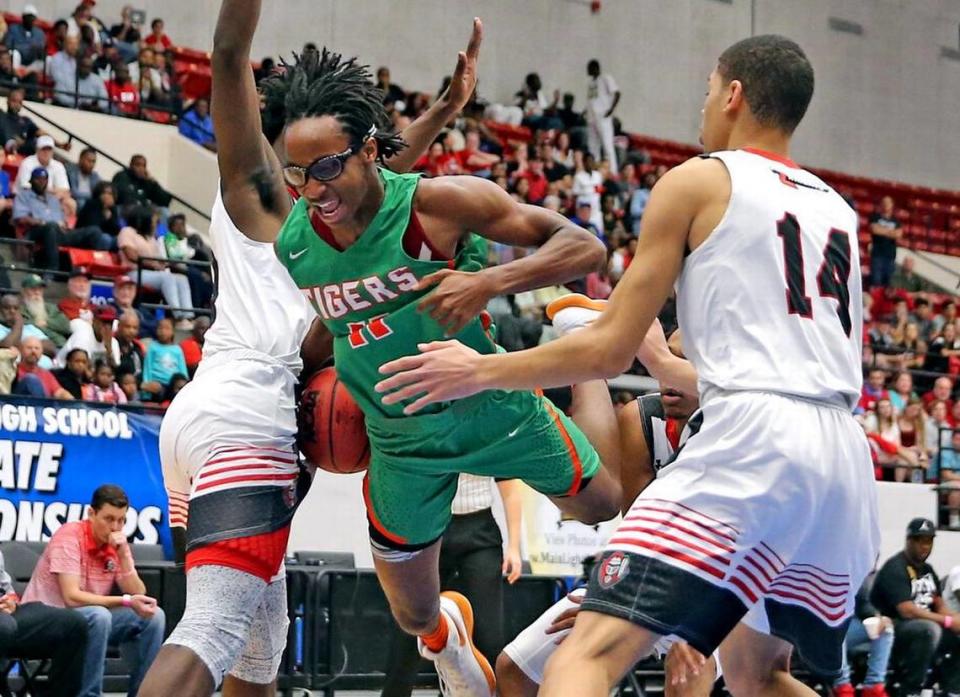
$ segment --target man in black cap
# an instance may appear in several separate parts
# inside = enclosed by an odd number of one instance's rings
[[[932,551],[936,528],[933,522],[924,518],[914,518],[908,525],[906,542],[904,550],[887,560],[877,575],[871,594],[871,602],[884,615],[894,619],[896,635],[893,654],[894,671],[900,686],[900,697],[912,697],[920,694],[928,671],[938,653],[951,655],[943,660],[941,674],[941,688],[948,697],[960,697],[960,614],[951,612],[942,599],[940,581],[935,571],[926,561]]]

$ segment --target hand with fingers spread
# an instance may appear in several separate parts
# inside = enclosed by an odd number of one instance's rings
[[[391,376],[378,383],[375,388],[378,393],[383,394],[382,401],[388,405],[415,398],[413,402],[404,408],[404,414],[411,415],[432,403],[463,398],[484,390],[478,381],[476,368],[482,355],[457,341],[447,341],[418,344],[421,354],[403,357],[380,366],[380,374]]]
[[[462,329],[484,309],[497,292],[489,276],[482,272],[466,272],[448,269],[444,269],[420,279],[416,291],[436,286],[419,304],[418,311],[427,312],[445,329],[447,336],[452,336]]]
[[[457,64],[447,91],[440,99],[446,102],[451,110],[458,112],[468,103],[476,87],[477,81],[477,68],[480,46],[482,42],[483,30],[482,21],[478,18],[474,18],[472,33],[466,51],[459,52]]]
[[[554,618],[550,626],[545,630],[545,634],[554,634],[572,629],[574,625],[577,615],[579,614],[584,597],[583,593],[568,593],[567,600],[574,603],[574,606],[565,610]],[[563,642],[567,635],[558,638],[555,643],[559,644]]]

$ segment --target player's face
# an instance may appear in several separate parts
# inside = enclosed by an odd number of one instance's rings
[[[346,158],[339,175],[327,181],[319,181],[312,177],[307,177],[306,182],[297,188],[299,192],[326,225],[333,226],[347,222],[355,217],[370,192],[370,169],[374,167],[376,152],[375,140],[369,139],[358,152]],[[285,133],[285,143],[288,164],[308,168],[320,158],[345,153],[353,144],[349,135],[345,132],[337,119],[331,116],[323,116],[301,119],[288,126]]]
[[[726,149],[729,132],[724,112],[724,108],[727,102],[727,87],[717,70],[713,70],[708,79],[707,90],[702,111],[702,120],[700,130],[700,141],[706,152],[711,152]]]

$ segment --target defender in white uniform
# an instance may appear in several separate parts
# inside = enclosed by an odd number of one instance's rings
[[[703,114],[702,141],[711,156],[693,159],[667,173],[657,184],[645,211],[639,251],[598,320],[583,329],[528,351],[481,357],[454,341],[426,346],[426,352],[383,365],[385,402],[415,398],[408,410],[492,388],[516,389],[557,386],[618,374],[631,362],[675,281],[686,353],[696,370],[674,371],[675,357],[654,351],[642,360],[657,378],[692,393],[698,374],[703,428],[635,502],[598,565],[573,631],[548,664],[541,697],[604,695],[638,659],[650,653],[661,637],[680,637],[706,656],[720,644],[726,682],[733,695],[813,695],[789,673],[794,648],[818,675],[839,673],[842,642],[857,590],[877,555],[879,535],[872,467],[865,435],[850,413],[861,389],[861,298],[856,217],[834,190],[789,160],[790,139],[813,95],[813,70],[799,45],[781,36],[752,36],[725,50],[711,75]]]

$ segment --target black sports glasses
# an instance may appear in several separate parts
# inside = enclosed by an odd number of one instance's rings
[[[305,186],[309,179],[324,182],[330,181],[338,177],[343,171],[346,161],[361,149],[366,142],[376,133],[376,128],[372,127],[359,144],[352,146],[341,153],[323,156],[319,158],[306,167],[295,165],[287,165],[282,170],[285,181],[291,186],[297,188]]]

